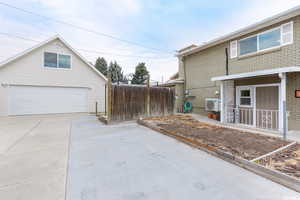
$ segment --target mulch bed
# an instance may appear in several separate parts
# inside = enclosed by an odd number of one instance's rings
[[[272,169],[277,170],[285,174],[296,177],[296,178],[300,178],[300,145],[296,144],[283,151],[273,154],[270,156],[266,158],[259,160],[258,163],[264,166]]]
[[[188,115],[171,115],[173,116],[161,117],[155,117],[151,118],[143,119],[143,121],[169,133],[194,140],[208,146],[231,154],[248,160],[251,160],[275,150],[290,143],[279,138],[267,136],[226,128],[215,126],[200,122]]]

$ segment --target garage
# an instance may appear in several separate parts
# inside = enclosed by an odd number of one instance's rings
[[[43,42],[0,63],[0,117],[4,116],[45,114],[68,113],[88,112],[86,113],[105,112],[106,77],[81,55],[76,51],[64,40],[58,36],[54,36]]]
[[[9,96],[8,100],[9,108],[9,115],[17,115],[40,114],[63,113],[87,112],[88,98],[88,88],[64,87],[49,87],[27,86],[9,86]]]

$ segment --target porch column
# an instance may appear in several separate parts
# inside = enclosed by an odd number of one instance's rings
[[[279,123],[280,123],[279,126],[280,131],[283,133],[283,138],[286,139],[287,133],[287,117],[286,94],[286,81],[287,83],[286,77],[286,73],[279,73],[279,76],[281,80],[280,95],[280,103],[279,120],[280,118]]]
[[[225,123],[225,115],[226,117],[225,110],[226,112],[225,105],[225,90],[224,81],[221,81],[220,90],[220,95],[221,99],[220,104],[220,117],[221,123]]]
[[[232,107],[233,108],[234,104],[235,92],[234,85],[234,81],[232,80],[223,80],[225,81],[221,81],[220,90],[220,100],[221,98],[220,105],[220,114],[221,114],[220,118],[222,123],[232,123],[233,121],[233,110],[231,112],[228,108]]]

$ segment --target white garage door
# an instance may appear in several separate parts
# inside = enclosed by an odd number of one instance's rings
[[[88,88],[74,88],[52,87],[14,86],[11,86],[9,90],[9,115],[16,115],[37,114],[60,113],[86,112],[87,112],[87,98]]]

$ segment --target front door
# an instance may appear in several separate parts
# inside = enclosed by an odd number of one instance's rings
[[[279,87],[277,86],[266,86],[261,87],[256,87],[256,119],[255,119],[257,127],[267,129],[278,129],[279,121],[278,117],[279,109]]]
[[[236,123],[252,126],[254,125],[254,114],[253,116],[254,110],[254,89],[256,89],[252,86],[240,86],[238,87],[237,88],[237,100],[236,98],[237,104],[237,109],[235,113],[235,119]]]

